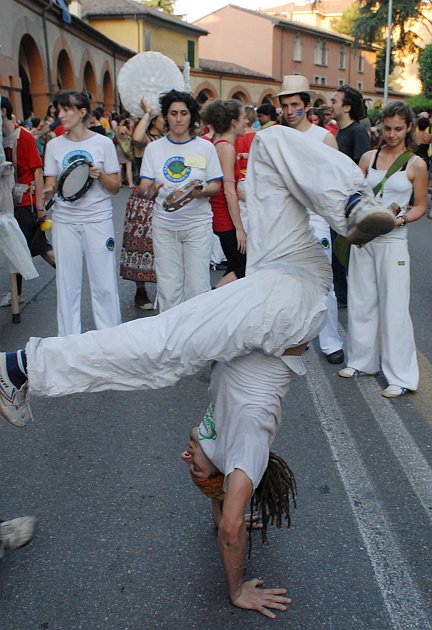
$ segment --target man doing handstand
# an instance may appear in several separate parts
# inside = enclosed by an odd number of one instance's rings
[[[255,610],[272,619],[276,615],[269,609],[284,610],[292,601],[284,596],[287,590],[279,588],[262,589],[263,581],[256,578],[243,582],[243,575],[247,536],[244,514],[253,494],[262,515],[265,539],[267,520],[275,520],[280,527],[283,516],[290,522],[289,508],[290,496],[294,499],[295,483],[291,473],[284,461],[273,456],[268,470],[270,447],[281,422],[281,405],[294,372],[304,373],[303,361],[297,355],[305,351],[303,347],[291,350],[280,358],[265,355],[259,351],[253,351],[247,355],[235,358],[226,363],[216,363],[213,368],[209,390],[211,404],[200,425],[192,430],[187,449],[180,455],[189,468],[193,481],[204,494],[212,499],[212,511],[218,530],[218,546],[226,577],[231,602],[239,608]],[[263,475],[272,492],[269,504],[259,499],[266,491],[262,485]],[[277,476],[272,478],[270,470],[277,467]]]

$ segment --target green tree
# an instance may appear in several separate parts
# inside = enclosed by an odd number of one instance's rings
[[[140,0],[141,3],[153,8],[160,8],[166,13],[171,15],[174,14],[175,6],[175,0]]]
[[[423,89],[423,93],[428,99],[432,99],[432,44],[430,44],[423,49],[422,49],[419,55],[419,70],[420,78],[422,85]]]
[[[333,19],[331,23],[332,27],[332,30],[338,33],[348,35],[352,33],[354,22],[358,17],[359,13],[359,6],[358,2],[353,2],[342,14],[340,18]]]
[[[431,5],[430,0],[393,0],[392,21],[392,46],[393,56],[401,66],[418,53],[419,46],[418,37],[412,29],[414,21],[431,24],[430,20],[421,12],[425,5]],[[385,35],[387,27],[389,1],[385,0],[359,0],[359,14],[353,23],[353,27],[351,32],[357,43],[362,44],[378,43],[385,47]]]

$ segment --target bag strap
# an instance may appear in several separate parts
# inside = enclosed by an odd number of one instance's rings
[[[414,155],[413,151],[407,150],[398,156],[391,165],[388,169],[382,180],[373,188],[373,192],[376,197],[380,193],[382,197],[384,185],[386,181],[409,161]]]

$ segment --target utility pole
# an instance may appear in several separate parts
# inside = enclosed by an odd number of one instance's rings
[[[391,49],[391,40],[392,18],[392,10],[393,0],[389,0],[388,7],[388,20],[387,25],[388,33],[387,31],[386,49],[385,68],[384,91],[384,105],[386,105],[388,98],[389,76],[390,65]]]

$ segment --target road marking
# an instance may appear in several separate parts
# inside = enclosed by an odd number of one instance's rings
[[[426,614],[423,603],[391,527],[383,510],[374,498],[377,494],[359,454],[354,440],[333,392],[324,370],[318,359],[318,352],[310,345],[310,356],[312,362],[307,361],[309,367],[306,377],[316,411],[326,436],[347,495],[360,533],[362,537],[379,587],[394,630],[432,630],[432,622]]]
[[[413,490],[430,520],[432,521],[432,471],[427,461],[416,444],[393,405],[380,395],[380,387],[375,379],[361,377],[355,380],[361,394],[376,421],[383,433],[390,448],[399,462]]]

